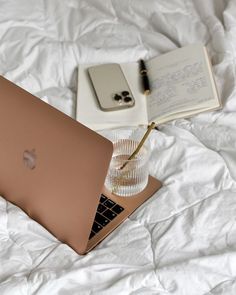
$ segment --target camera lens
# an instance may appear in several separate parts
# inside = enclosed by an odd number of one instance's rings
[[[119,95],[117,94],[116,94],[114,96],[114,100],[119,101],[123,98]]]
[[[122,96],[128,96],[129,94],[129,92],[127,91],[122,91],[121,95],[122,93]]]
[[[125,102],[127,103],[132,101],[132,98],[128,96],[127,95],[124,99]]]

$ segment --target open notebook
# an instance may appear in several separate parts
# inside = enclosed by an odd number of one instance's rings
[[[146,61],[151,89],[151,94],[148,96],[144,96],[140,79],[139,66],[137,62],[120,64],[135,99],[135,106],[131,108],[117,111],[105,112],[100,109],[89,77],[86,70],[92,65],[79,65],[77,107],[77,111],[76,116],[77,120],[95,130],[125,126],[129,126],[146,125],[153,121],[158,125],[170,121],[174,119],[188,117],[204,111],[214,110],[220,108],[221,104],[219,100],[210,62],[206,48],[201,44],[195,44],[180,48],[160,56],[158,56]]]

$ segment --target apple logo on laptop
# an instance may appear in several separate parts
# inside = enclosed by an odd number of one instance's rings
[[[23,161],[27,168],[31,169],[31,170],[35,168],[36,166],[36,161],[37,155],[36,157],[35,149],[30,150],[32,151],[26,150],[24,151],[23,156]]]

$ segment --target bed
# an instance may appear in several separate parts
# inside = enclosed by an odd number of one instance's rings
[[[114,62],[124,62],[135,61],[141,58],[147,59],[191,43],[202,42],[207,47],[212,63],[219,94],[224,107],[219,111],[203,113],[188,119],[181,119],[159,126],[159,131],[154,130],[149,137],[152,151],[150,165],[151,174],[163,181],[163,187],[115,231],[91,252],[84,256],[78,255],[65,244],[61,243],[17,207],[0,197],[0,295],[51,294],[83,294],[109,295],[113,294],[158,295],[170,294],[187,295],[203,295],[236,294],[236,86],[236,0],[174,0],[170,1],[158,0],[137,1],[127,0],[64,0],[58,1],[0,0],[0,74],[67,114],[75,118],[77,86],[77,71],[79,63]]]

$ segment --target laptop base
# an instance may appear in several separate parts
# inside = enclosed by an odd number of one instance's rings
[[[87,248],[86,253],[90,251],[107,236],[126,219],[139,207],[147,200],[152,197],[154,193],[160,189],[162,185],[160,181],[153,177],[149,175],[148,183],[145,189],[140,193],[136,195],[129,197],[123,197],[113,194],[104,187],[102,194],[117,204],[124,208],[124,209],[117,217],[104,227],[95,235],[89,240]]]

